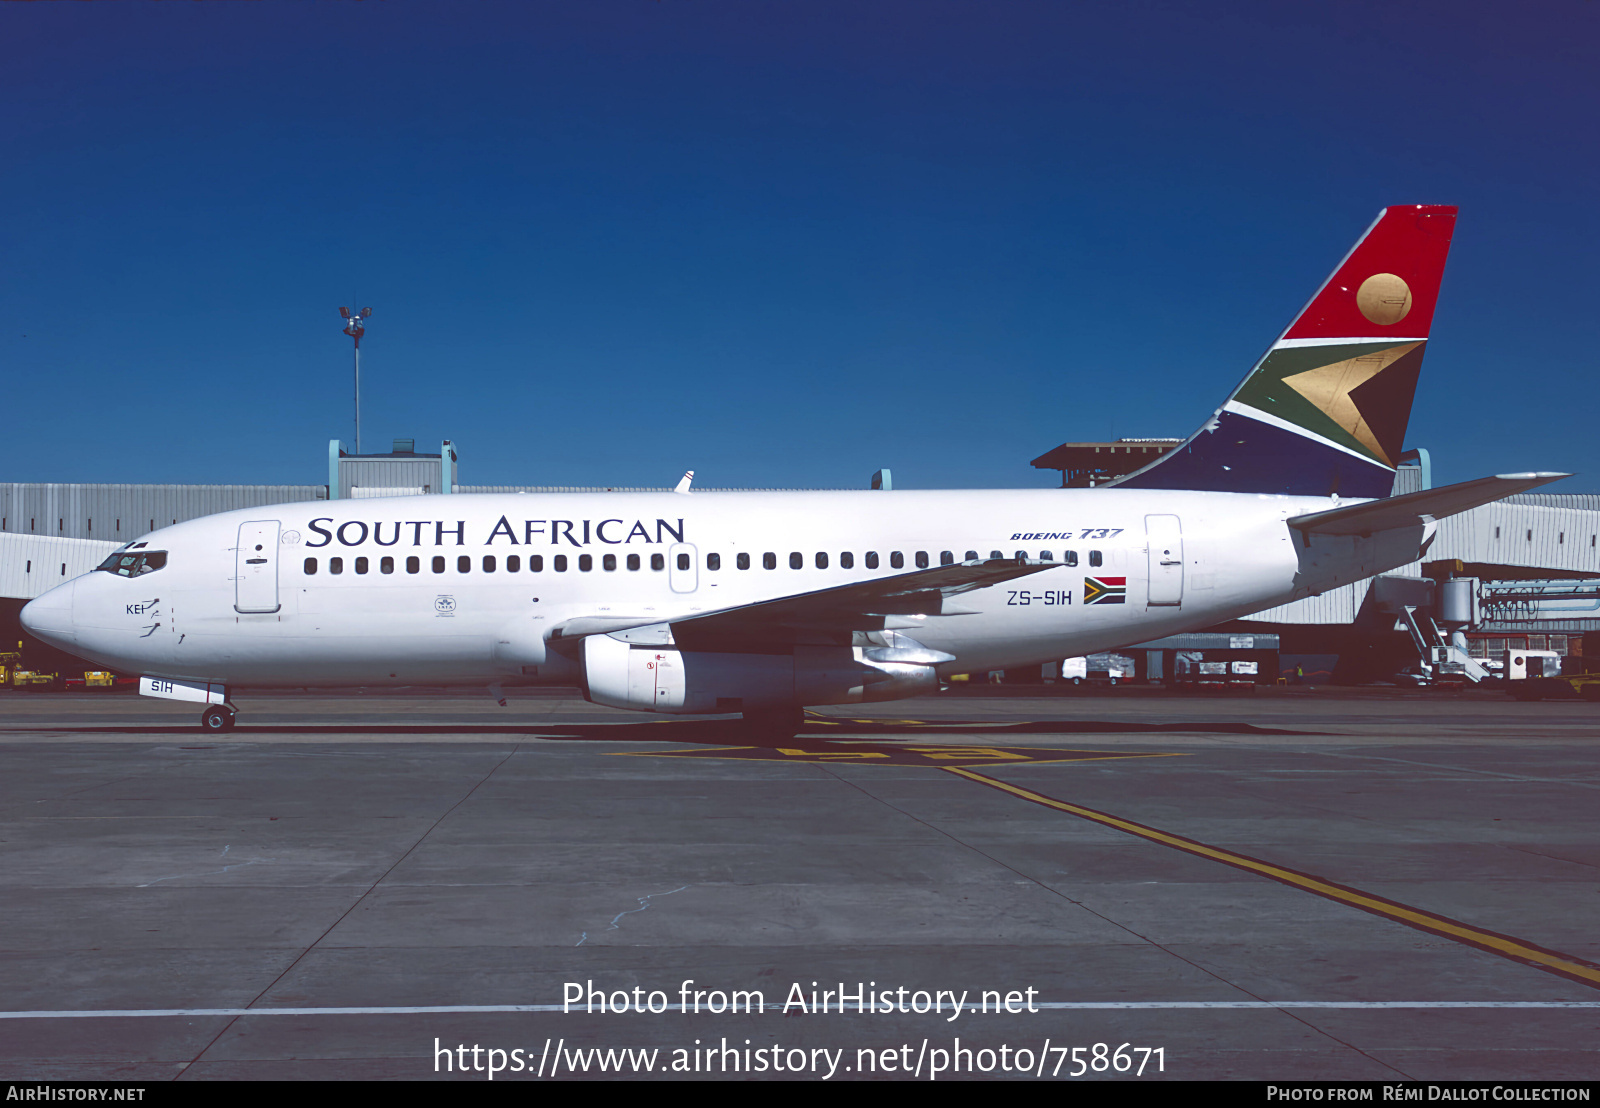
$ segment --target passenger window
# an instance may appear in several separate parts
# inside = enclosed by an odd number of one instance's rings
[[[952,551],[942,551],[940,555],[940,565],[949,565],[954,563],[954,556]]]
[[[521,567],[520,555],[508,555],[506,559],[506,568],[507,572],[514,573],[520,571]]]
[[[903,568],[904,564],[904,556],[900,551],[895,551],[890,553],[890,563],[891,567],[896,569]]]
[[[528,561],[528,567],[530,572],[542,572],[544,567],[544,560],[542,556],[538,555],[530,555]]]
[[[593,565],[593,560],[591,555],[587,554],[581,554],[578,559],[578,569],[582,572],[591,572]]]
[[[1103,559],[1102,552],[1098,550],[1090,550],[1088,559],[1090,567],[1100,567],[1103,563]]]
[[[408,556],[406,560],[406,570],[408,574],[416,574],[420,572],[420,559],[416,556]]]
[[[680,552],[676,557],[677,570],[684,571],[691,569],[691,559],[689,554]]]
[[[1015,557],[1019,562],[1028,560],[1027,552],[1023,550],[1019,550],[1015,552]]]
[[[719,570],[721,565],[720,554],[714,553],[707,554],[706,564],[708,570]]]
[[[929,564],[929,560],[927,552],[923,551],[917,551],[915,555],[915,563],[918,568],[927,568]]]
[[[865,566],[869,569],[875,569],[879,568],[879,554],[875,551],[868,551],[865,556]]]
[[[557,555],[552,557],[552,567],[555,572],[566,572],[568,567],[568,561],[566,555]]]
[[[841,568],[846,569],[852,569],[854,565],[854,561],[853,552],[841,552],[839,556],[839,563]]]
[[[495,555],[484,555],[482,561],[482,571],[489,574],[497,571],[497,560]]]
[[[446,568],[446,559],[442,556],[433,556],[431,567],[433,573],[438,574],[444,573]]]
[[[791,552],[789,559],[789,565],[791,569],[795,570],[802,569],[804,562],[803,555],[798,552]]]
[[[457,569],[458,573],[469,573],[471,570],[471,557],[466,555],[458,556]]]
[[[354,567],[357,574],[364,575],[368,573],[369,567],[369,559],[365,556],[357,556]]]
[[[976,550],[967,550],[964,555],[964,561],[978,561],[979,556]]]
[[[818,552],[815,556],[815,564],[817,569],[827,569],[829,566],[829,558],[827,553],[823,552]]]
[[[383,556],[380,561],[380,572],[383,574],[393,574],[395,567],[393,556]]]
[[[641,568],[640,556],[636,553],[629,553],[626,558],[626,565],[628,570],[633,571],[637,571]]]
[[[1039,557],[1042,561],[1053,561],[1053,552],[1047,550],[1045,551],[1041,551]]]
[[[609,572],[617,570],[617,565],[616,555],[608,553],[602,556],[602,569]]]
[[[304,573],[307,575],[315,575],[318,571],[318,560],[314,557],[307,557],[304,562]]]
[[[1064,564],[1070,567],[1074,567],[1078,565],[1078,553],[1073,550],[1064,551]]]
[[[763,567],[767,570],[775,570],[777,563],[775,554],[771,552],[763,553]]]
[[[340,557],[333,557],[329,559],[329,573],[335,575],[342,574],[343,570],[343,559]]]
[[[1004,558],[1003,552],[999,550],[992,550],[990,553],[990,559],[995,560],[999,560]]]
[[[742,570],[749,570],[751,563],[749,553],[739,553],[736,557],[736,568]]]
[[[665,569],[665,559],[663,554],[659,553],[652,553],[650,563],[652,571],[661,571]]]

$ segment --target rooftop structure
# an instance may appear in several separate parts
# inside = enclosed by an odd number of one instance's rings
[[[1138,470],[1178,446],[1183,440],[1175,438],[1125,438],[1110,442],[1066,442],[1030,462],[1033,468],[1061,470],[1063,488],[1092,488]]]

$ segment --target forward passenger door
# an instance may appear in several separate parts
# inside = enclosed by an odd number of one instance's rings
[[[252,521],[240,524],[236,552],[236,611],[242,613],[275,613],[281,608],[278,593],[278,553],[280,521]]]

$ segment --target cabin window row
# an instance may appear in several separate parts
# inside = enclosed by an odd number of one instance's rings
[[[362,576],[372,571],[372,560],[363,555],[349,560],[354,573]],[[346,559],[336,555],[326,560],[326,573],[340,576],[346,571]],[[482,555],[480,564],[482,573],[498,573],[502,563],[497,555]],[[502,561],[505,573],[522,572],[524,559],[519,555],[506,555]],[[385,555],[377,560],[377,572],[388,575],[397,572],[397,558]],[[409,555],[403,562],[404,573],[417,574],[423,572],[423,558]],[[427,568],[437,575],[448,571],[450,558],[433,555]],[[318,557],[306,557],[302,568],[306,576],[315,576],[323,569]],[[473,572],[473,556],[460,555],[454,559],[456,573]],[[580,573],[594,570],[594,555],[582,554],[573,559]],[[605,554],[600,557],[601,570],[610,572],[619,569],[619,555]],[[526,557],[528,572],[544,572],[546,559],[539,554]],[[622,562],[630,572],[642,570],[644,563],[639,554],[628,554]],[[549,567],[557,573],[569,570],[568,555],[553,555]],[[788,567],[796,570],[805,568],[807,558],[800,551],[788,554]],[[862,558],[864,568],[876,570],[881,566],[879,552],[868,551]],[[838,554],[838,567],[846,570],[855,568],[855,553],[846,551]],[[660,572],[666,568],[666,555],[656,553],[649,555],[649,569]],[[888,554],[889,568],[905,569],[905,552],[893,551]],[[720,553],[708,553],[704,561],[707,569],[715,572],[723,567]],[[762,568],[775,571],[779,563],[777,553],[768,552],[761,555]],[[830,553],[817,551],[812,560],[816,569],[830,568]],[[930,553],[917,550],[912,557],[916,568],[930,567]],[[738,553],[733,563],[741,571],[753,567],[750,553]],[[690,554],[683,552],[676,554],[676,568],[687,572],[692,566]],[[1062,562],[1069,567],[1079,565],[1078,551],[1063,551]],[[1088,564],[1095,568],[1104,564],[1101,550],[1088,551]],[[954,551],[941,551],[939,565],[955,564]],[[1054,551],[1039,551],[1038,560],[1054,561]],[[965,561],[978,560],[978,551],[965,551]],[[1013,556],[1018,559],[1032,558],[1030,552],[1019,550]],[[989,559],[1006,558],[1002,551],[990,551]]]
[[[805,568],[807,558],[802,552],[790,552],[787,557],[788,568],[796,570]],[[902,569],[906,567],[906,554],[900,551],[891,551],[888,556],[889,569]],[[874,550],[863,554],[862,562],[866,569],[878,569],[881,565],[880,554]],[[919,569],[930,568],[931,557],[928,551],[916,551],[913,555],[914,566]],[[811,563],[818,569],[829,569],[831,560],[829,552],[815,552]],[[838,566],[842,569],[855,569],[855,553],[847,551],[838,554]],[[776,553],[768,552],[761,555],[762,569],[773,570],[778,569],[779,559]],[[734,556],[736,569],[745,570],[752,568],[752,554],[741,553]],[[721,569],[721,555],[713,553],[706,556],[706,569],[713,570]],[[957,561],[955,553],[949,550],[938,553],[939,565],[951,565]],[[1091,549],[1088,553],[1088,564],[1097,567],[1103,565],[1103,552]],[[1079,552],[1064,551],[1061,559],[1066,566],[1079,565]],[[1038,551],[1037,560],[1056,561],[1054,551]],[[967,550],[961,561],[980,561],[979,551]],[[1011,557],[1021,560],[1033,559],[1034,555],[1024,550],[1017,550]],[[986,556],[991,560],[1006,559],[1009,555],[994,549]],[[687,569],[687,555],[679,555],[686,562],[679,567]]]

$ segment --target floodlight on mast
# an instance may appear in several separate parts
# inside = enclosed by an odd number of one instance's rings
[[[339,309],[341,315],[347,322],[342,332],[354,339],[354,393],[355,415],[355,451],[358,456],[361,452],[360,417],[359,346],[365,331],[364,320],[372,315],[372,307],[363,307],[358,312],[342,305]]]

